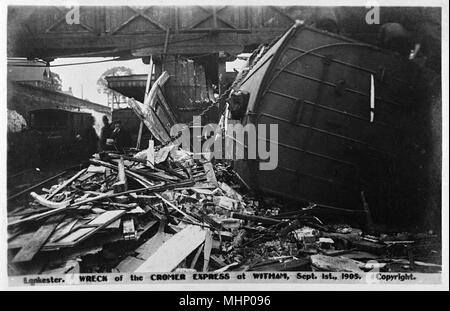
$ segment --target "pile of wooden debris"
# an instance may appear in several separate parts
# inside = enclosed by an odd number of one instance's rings
[[[69,170],[20,193],[9,199],[8,239],[9,275],[109,272],[126,272],[219,271],[367,271],[375,268],[384,271],[410,271],[433,272],[440,271],[440,252],[435,252],[435,263],[424,263],[420,258],[430,258],[435,249],[439,250],[438,237],[431,234],[368,234],[347,225],[325,224],[319,219],[323,210],[315,204],[287,211],[285,203],[267,196],[256,196],[240,184],[239,178],[226,163],[212,161],[204,157],[197,159],[174,143],[156,151],[152,148],[137,153],[124,155],[110,152],[96,155],[87,163],[80,165],[79,171]],[[49,186],[57,178],[59,183]]]

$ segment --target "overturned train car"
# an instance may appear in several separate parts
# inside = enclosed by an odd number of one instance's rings
[[[233,91],[240,99],[231,97],[229,103],[232,118],[244,125],[249,124],[278,124],[278,166],[273,170],[259,170],[259,160],[235,160],[235,170],[251,188],[291,199],[348,209],[362,209],[366,198],[372,211],[376,212],[392,208],[398,195],[395,188],[405,175],[398,170],[404,166],[404,147],[411,135],[409,117],[416,107],[414,84],[419,70],[413,63],[388,51],[316,29],[296,24],[260,56],[239,79]],[[272,136],[263,140],[258,132],[259,143],[276,144]]]

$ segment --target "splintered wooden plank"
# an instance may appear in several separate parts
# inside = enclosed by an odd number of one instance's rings
[[[210,258],[212,247],[212,234],[210,230],[207,230],[206,233],[205,237],[204,252],[204,259],[203,272],[207,272],[208,271]]]
[[[77,228],[73,230],[67,235],[62,238],[56,242],[47,244],[46,247],[52,248],[53,247],[71,247],[81,242],[89,237],[101,229],[107,226],[113,222],[127,212],[124,210],[115,210],[111,211],[108,211],[104,213],[90,221],[86,225]]]
[[[70,233],[78,221],[78,219],[70,219],[59,225],[58,226],[56,229],[56,231],[51,237],[47,243],[56,241],[66,235]]]
[[[153,237],[143,244],[137,249],[134,251],[138,253],[138,255],[134,257],[132,256],[128,256],[117,265],[116,268],[119,272],[133,272],[147,260],[151,256],[158,250],[158,248],[171,238],[173,235],[162,232],[157,232]]]
[[[218,185],[213,166],[211,163],[212,162],[207,162],[203,164],[204,169],[206,173],[206,177],[208,182],[216,186]]]
[[[120,216],[126,212],[123,210],[111,210],[113,211],[108,211],[103,213],[88,223],[89,226],[93,226],[109,224],[113,222],[115,220]]]
[[[170,127],[176,123],[176,119],[161,90],[164,84],[170,77],[167,72],[163,72],[157,80],[153,84],[142,106],[132,99],[129,104],[136,114],[147,127],[156,139],[162,142],[170,141],[170,134],[169,136]]]
[[[312,265],[321,270],[329,271],[334,272],[361,272],[360,267],[364,265],[362,262],[356,261],[348,258],[342,257],[332,257],[318,254],[310,256]]]
[[[87,169],[83,169],[69,179],[62,183],[59,187],[46,197],[47,200],[49,200],[57,194],[63,189],[69,185],[78,178],[85,173]]]
[[[145,262],[144,260],[131,256],[129,256],[124,259],[124,260],[120,262],[120,264],[116,266],[117,271],[123,273],[128,273],[133,272],[141,265]]]
[[[208,195],[214,195],[214,191],[208,190],[210,189],[198,188],[192,188],[190,189],[199,194]]]
[[[16,236],[8,241],[8,249],[14,249],[21,248],[29,242],[32,238],[35,233],[36,232],[29,232],[31,233],[27,233]]]
[[[118,162],[118,169],[117,167],[118,172],[117,176],[117,180],[113,185],[114,192],[117,193],[123,192],[128,190],[127,184],[127,180],[125,170],[125,166],[124,161],[122,157],[121,156]]]
[[[71,232],[71,233],[63,238],[59,241],[58,240],[58,244],[72,243],[75,242],[84,236],[90,234],[98,228],[96,227],[80,227]]]
[[[135,257],[142,259],[142,260],[146,260],[150,257],[166,242],[174,235],[162,232],[158,232],[151,238],[140,246],[136,251],[139,254]]]
[[[206,231],[201,228],[202,227],[190,225],[185,228],[174,236],[160,247],[157,251],[136,270],[136,272],[170,272],[176,268],[186,257],[205,241]]]
[[[150,139],[149,142],[149,147],[148,145],[146,156],[147,154],[147,162],[149,162],[153,167],[155,164],[155,153],[154,144],[154,140]]]
[[[27,262],[32,260],[34,256],[35,256],[50,237],[59,223],[63,216],[60,216],[53,219],[49,220],[34,233],[32,237],[27,244],[24,245],[16,255],[13,260],[14,263],[21,262]]]
[[[96,175],[98,173],[96,172],[92,172],[88,171],[77,179],[79,180],[77,181],[82,182]]]
[[[107,229],[118,229],[120,228],[121,220],[122,219],[118,219],[116,220],[106,227],[104,228]]]
[[[92,165],[92,164],[87,168],[87,172],[90,173],[95,173],[93,174],[99,173],[103,174],[105,173],[107,168],[103,166],[96,165]]]

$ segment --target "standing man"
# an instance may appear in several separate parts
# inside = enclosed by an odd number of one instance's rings
[[[102,120],[103,122],[103,126],[101,130],[99,145],[99,152],[104,151],[108,149],[108,147],[106,144],[107,139],[111,138],[113,129],[111,123],[110,124],[107,116],[103,116]]]
[[[121,121],[119,120],[114,122],[114,130],[113,130],[111,138],[114,139],[116,148],[120,152],[124,152],[124,149],[130,147],[131,145],[131,138],[127,131],[123,128],[122,129]]]
[[[82,143],[83,156],[86,157],[91,157],[97,150],[98,141],[98,137],[94,128],[95,119],[91,116],[90,115],[87,119],[87,127],[83,130],[83,135],[79,137]]]

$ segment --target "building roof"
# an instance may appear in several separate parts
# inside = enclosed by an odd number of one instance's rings
[[[106,77],[107,82],[109,88],[113,90],[118,92],[126,97],[133,98],[138,101],[143,102],[145,94],[145,90],[148,74],[136,74],[135,75],[119,76],[110,76]]]

